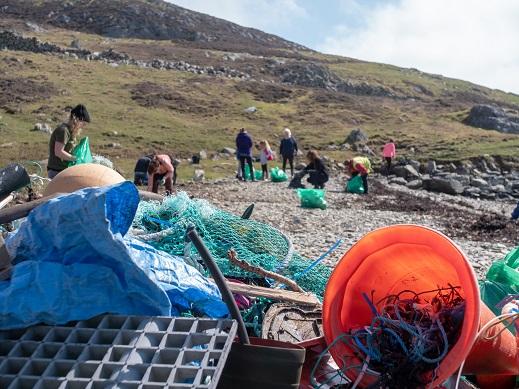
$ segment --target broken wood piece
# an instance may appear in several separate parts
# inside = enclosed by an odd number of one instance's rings
[[[64,193],[55,193],[55,194],[38,199],[33,201],[3,209],[0,210],[0,224],[3,224],[28,216],[31,211],[38,206],[46,202],[51,199],[64,195]]]
[[[52,199],[61,196],[69,194],[67,193],[54,193],[54,194],[29,202],[21,204],[4,209],[0,209],[0,224],[4,224],[24,217],[28,216],[30,212],[38,206]],[[146,200],[154,200],[161,201],[163,200],[163,196],[153,193],[139,190],[139,195],[141,199]]]
[[[273,300],[289,302],[310,306],[320,306],[321,303],[317,296],[311,293],[303,292],[297,292],[281,289],[268,288],[252,285],[233,282],[225,280],[232,293],[245,295],[251,297],[264,297]],[[211,279],[208,279],[212,282],[215,282]]]
[[[244,270],[257,274],[261,276],[276,280],[286,285],[294,291],[304,293],[303,289],[294,281],[288,278],[278,274],[250,264],[244,260],[239,260],[236,251],[232,248],[227,251],[227,255],[230,262]]]

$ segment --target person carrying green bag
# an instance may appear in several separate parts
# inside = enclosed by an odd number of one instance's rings
[[[368,175],[371,170],[371,163],[369,159],[361,156],[350,159],[345,162],[345,168],[347,173],[353,178],[359,175],[361,176],[362,181],[364,189],[364,194],[368,194]]]
[[[90,118],[86,108],[83,104],[78,104],[70,111],[70,115],[68,121],[57,126],[51,135],[49,146],[49,155],[47,167],[48,178],[52,179],[62,171],[69,167],[69,162],[75,162],[78,158],[72,154],[77,142],[77,138],[81,133],[86,124],[90,122]]]

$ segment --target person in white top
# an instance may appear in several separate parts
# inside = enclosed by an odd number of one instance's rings
[[[271,149],[267,140],[263,140],[259,142],[260,150],[260,161],[262,169],[262,180],[268,180],[269,176],[267,165],[268,161],[270,160],[274,160],[274,157]]]

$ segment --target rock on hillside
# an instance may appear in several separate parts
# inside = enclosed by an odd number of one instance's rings
[[[475,105],[470,111],[469,115],[463,122],[474,127],[490,130],[495,130],[502,133],[513,134],[519,134],[519,116],[517,116],[517,111],[515,110],[509,114],[500,108],[488,105]]]
[[[157,40],[184,40],[190,42],[190,47],[208,48],[232,51],[233,47],[257,47],[277,49],[310,50],[303,46],[255,29],[243,27],[236,24],[200,13],[188,10],[161,0],[112,0],[108,1],[100,0],[51,1],[37,2],[30,0],[2,0],[0,11],[2,18],[14,18],[71,30],[86,32],[114,38],[133,38]]]

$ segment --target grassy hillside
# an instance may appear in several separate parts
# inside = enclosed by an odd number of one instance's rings
[[[342,79],[357,85],[367,84],[386,88],[396,93],[416,97],[404,99],[354,95],[307,87],[298,87],[261,80],[261,70],[266,58],[250,56],[238,61],[223,61],[221,52],[204,50],[190,50],[169,41],[111,40],[95,35],[52,29],[46,34],[31,33],[46,42],[68,46],[73,39],[79,39],[83,47],[92,51],[113,50],[144,60],[159,58],[172,61],[189,56],[191,62],[202,65],[226,63],[230,67],[248,71],[255,76],[249,80],[243,80],[131,66],[111,66],[100,62],[6,50],[0,51],[0,151],[0,167],[13,162],[38,161],[47,158],[49,135],[33,130],[35,123],[48,123],[53,128],[67,117],[69,108],[80,102],[88,107],[92,121],[83,134],[89,136],[92,151],[109,158],[126,177],[131,178],[136,158],[151,152],[168,152],[179,158],[190,159],[191,155],[204,150],[210,155],[221,152],[224,147],[234,147],[234,139],[240,127],[246,127],[256,142],[266,138],[276,150],[284,128],[291,128],[302,149],[317,148],[323,154],[341,162],[357,152],[332,150],[329,146],[342,144],[352,130],[360,128],[369,136],[367,145],[378,154],[389,137],[394,137],[399,156],[421,160],[456,161],[489,154],[512,159],[518,153],[519,135],[509,135],[465,126],[461,122],[475,103],[488,103],[511,109],[519,106],[519,96],[481,87],[465,82],[382,64],[370,63],[310,52],[298,53],[299,61],[290,57],[295,53],[287,53],[286,62],[312,61],[326,66]],[[231,173],[235,167],[234,159],[202,160],[208,178]],[[181,179],[191,179],[194,168],[184,164],[179,171]],[[244,113],[245,109],[254,106],[258,110],[253,113]]]

